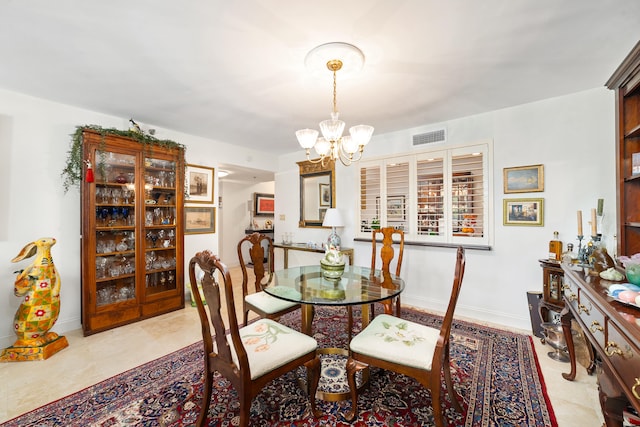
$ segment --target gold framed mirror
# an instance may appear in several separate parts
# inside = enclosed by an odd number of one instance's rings
[[[329,160],[323,167],[322,162],[314,163],[311,161],[296,162],[299,166],[300,186],[300,216],[299,227],[321,227],[326,209],[335,207],[335,162]]]

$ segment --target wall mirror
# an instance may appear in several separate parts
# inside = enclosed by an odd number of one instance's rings
[[[329,161],[323,167],[322,162],[314,163],[310,161],[297,162],[299,166],[300,186],[300,216],[299,227],[321,227],[327,209],[335,207],[335,165],[333,161]]]

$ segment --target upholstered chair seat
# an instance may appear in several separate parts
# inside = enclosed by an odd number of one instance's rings
[[[378,314],[365,329],[351,340],[350,349],[355,352],[391,362],[427,370],[431,369],[433,356],[440,333],[440,330],[386,314]]]

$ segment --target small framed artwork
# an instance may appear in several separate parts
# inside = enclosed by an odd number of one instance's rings
[[[319,206],[324,207],[329,207],[330,205],[331,199],[330,184],[326,184],[320,183],[319,186]]]
[[[535,192],[540,192],[544,191],[544,180],[543,165],[536,165],[517,167],[503,168],[504,193],[507,194],[512,193]]]
[[[387,221],[403,221],[406,219],[405,202],[405,196],[387,196]]]
[[[186,190],[185,201],[187,203],[213,203],[214,197],[214,182],[213,184],[214,169],[209,167],[187,164],[186,167],[185,186]]]
[[[214,207],[185,207],[185,225],[184,234],[196,234],[215,233],[216,213]]]
[[[530,226],[543,226],[544,206],[544,198],[522,198],[520,199],[503,199],[503,225]]]
[[[320,208],[319,211],[319,217],[320,221],[324,221],[324,218],[326,214],[327,208]]]
[[[274,195],[272,194],[254,193],[254,216],[274,216]]]

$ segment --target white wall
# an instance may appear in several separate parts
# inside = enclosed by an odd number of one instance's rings
[[[58,321],[53,330],[60,333],[81,327],[80,280],[80,206],[79,190],[72,189],[64,195],[60,173],[65,163],[71,135],[78,125],[96,124],[106,128],[126,129],[128,119],[110,116],[7,91],[0,90],[0,142],[3,155],[0,171],[1,184],[0,199],[2,210],[0,217],[0,323],[0,347],[10,346],[16,338],[12,329],[13,317],[21,301],[13,295],[14,271],[27,266],[28,260],[14,264],[10,262],[25,244],[41,237],[54,236],[58,241],[52,250],[53,258],[61,276],[61,310]],[[148,124],[157,129],[156,137],[169,139],[187,145],[186,159],[188,163],[217,167],[218,163],[233,163],[253,168],[272,171],[277,159],[270,154],[168,130]],[[203,234],[185,236],[185,258],[202,249],[218,250],[218,234]]]
[[[493,221],[494,245],[490,251],[468,250],[466,273],[457,310],[458,314],[530,330],[526,292],[532,290],[542,291],[542,272],[537,260],[547,256],[549,241],[557,229],[565,246],[570,242],[577,244],[576,210],[581,209],[585,216],[585,230],[589,230],[587,219],[598,198],[604,198],[604,241],[611,253],[615,222],[615,110],[613,92],[603,88],[592,90],[395,133],[375,136],[365,150],[366,158],[415,151],[411,146],[412,136],[444,125],[447,129],[448,144],[468,143],[488,139],[493,140]],[[404,303],[433,310],[444,310],[448,301],[454,265],[455,248],[407,246],[405,250],[402,275],[407,284],[402,297]],[[302,160],[301,149],[299,153],[279,157],[279,171],[276,175],[276,216],[286,214],[286,221],[275,221],[279,230],[294,232],[298,241],[323,241],[330,231],[323,229],[301,229],[297,227],[298,201],[297,161]],[[357,168],[338,165],[336,173],[337,206],[342,212],[347,225],[340,230],[343,246],[355,247],[355,264],[370,265],[370,243],[353,241],[359,188]],[[543,197],[545,204],[544,227],[524,227],[504,226],[502,218],[502,200],[514,197]],[[502,168],[534,164],[544,164],[544,192],[503,195]],[[290,264],[314,262],[308,255],[290,253]]]
[[[220,182],[221,194],[223,198],[223,208],[219,210],[220,214],[219,228],[220,236],[220,259],[229,267],[240,265],[239,264],[237,253],[237,244],[245,235],[245,229],[249,227],[250,223],[250,213],[247,206],[249,200],[253,201],[253,192],[257,193],[274,194],[274,190],[275,182],[273,181],[251,184],[253,183],[244,183],[222,180]],[[261,227],[266,219],[271,219],[273,222],[273,217],[256,217],[255,219]]]

